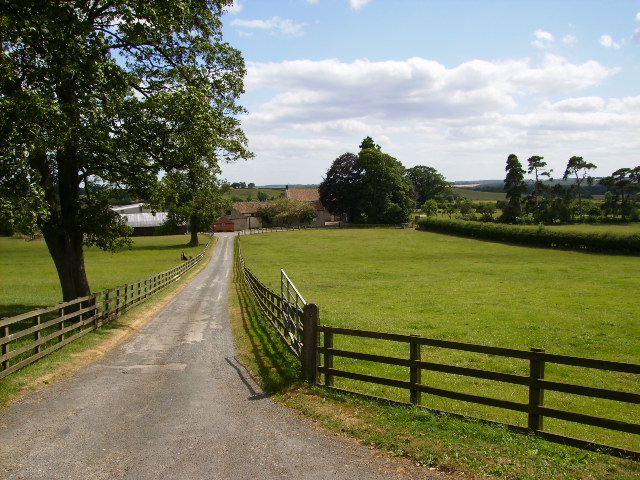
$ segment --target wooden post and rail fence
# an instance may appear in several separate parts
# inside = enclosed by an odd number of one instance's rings
[[[340,378],[397,388],[408,391],[408,402],[383,398],[382,400],[428,408],[421,395],[425,394],[519,412],[525,415],[527,427],[505,424],[510,428],[538,435],[548,440],[591,450],[602,450],[614,455],[640,460],[640,451],[633,450],[566,436],[545,430],[544,419],[548,418],[588,425],[625,433],[634,436],[640,435],[640,424],[636,421],[628,421],[545,406],[545,392],[555,392],[611,401],[622,402],[635,406],[640,405],[640,393],[555,381],[544,378],[547,365],[564,365],[607,372],[640,375],[640,364],[620,362],[548,353],[538,347],[527,350],[480,345],[422,337],[418,335],[406,335],[359,330],[321,325],[318,307],[304,300],[285,272],[281,270],[282,286],[280,295],[266,286],[249,270],[242,257],[238,238],[236,238],[236,258],[242,275],[263,315],[275,328],[282,339],[301,362],[301,376],[304,380],[339,391],[369,396],[361,392],[335,388],[335,379]],[[525,387],[529,401],[521,402],[477,394],[469,384],[470,392],[453,391],[424,381],[423,372],[437,372],[470,378],[500,382]],[[424,348],[436,348],[456,352],[470,352],[528,362],[528,375],[501,372],[430,361],[424,358]],[[406,344],[406,357],[394,357],[334,348],[336,337],[348,337]],[[404,379],[390,378],[334,367],[337,358],[405,368]],[[464,415],[446,412],[456,416],[469,418]],[[479,419],[493,423],[501,423],[484,419]]]
[[[173,283],[202,260],[211,242],[210,240],[201,253],[168,270],[144,279],[50,307],[33,311],[16,316],[0,319],[0,379],[30,364],[109,322]]]

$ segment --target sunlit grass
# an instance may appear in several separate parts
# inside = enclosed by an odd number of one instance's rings
[[[0,318],[15,315],[42,307],[54,305],[62,301],[61,289],[55,267],[43,240],[26,241],[17,237],[0,237]],[[178,265],[181,261],[181,253],[191,256],[197,255],[209,239],[206,235],[200,237],[202,247],[186,247],[190,237],[184,235],[171,236],[135,237],[133,248],[115,253],[104,252],[95,247],[85,248],[85,266],[91,290],[96,292],[145,278]]]
[[[520,247],[436,234],[399,229],[395,230],[343,230],[278,233],[242,237],[242,252],[248,265],[260,279],[275,289],[279,289],[279,269],[284,268],[306,299],[319,305],[322,323],[334,326],[407,334],[487,345],[526,349],[539,346],[552,353],[640,363],[640,320],[637,314],[637,292],[640,285],[640,258],[620,255],[600,255]],[[630,375],[603,374],[585,369],[549,365],[546,378],[631,391],[640,391],[639,380]],[[424,375],[431,384],[462,391],[491,392],[491,396],[526,402],[525,388],[429,372]],[[432,360],[522,374],[528,373],[528,363],[486,356],[426,348],[422,356]],[[561,408],[569,403],[579,411],[633,421],[640,417],[639,407],[603,401],[594,402],[580,397],[549,395],[547,405]],[[518,413],[425,396],[425,403],[437,408],[526,425],[526,415]],[[640,440],[631,436],[574,424],[564,425],[549,420],[548,426],[563,433],[640,450]],[[389,342],[367,342],[339,337],[337,347],[407,357],[401,347]],[[408,401],[408,392],[339,379],[338,386],[358,389],[374,395]],[[396,378],[408,375],[406,369],[367,365],[362,362],[341,360],[342,366]]]

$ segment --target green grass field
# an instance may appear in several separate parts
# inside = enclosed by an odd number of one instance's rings
[[[16,237],[0,237],[0,318],[16,315],[38,308],[54,305],[62,301],[62,295],[55,267],[43,240],[26,241]],[[97,292],[138,280],[169,269],[180,263],[181,253],[192,256],[197,255],[204,247],[186,248],[189,238],[186,234],[177,236],[135,237],[133,248],[115,253],[104,252],[95,247],[85,248],[85,266],[92,291]],[[208,241],[208,236],[201,236],[200,240],[203,245]]]
[[[279,269],[283,267],[307,300],[319,304],[322,323],[337,326],[406,334],[522,349],[540,347],[554,353],[640,363],[640,320],[637,314],[636,294],[640,285],[640,258],[616,255],[600,255],[513,246],[409,230],[379,230],[375,229],[289,232],[242,237],[242,252],[247,263],[257,276],[274,289],[279,289]],[[548,392],[545,404],[635,422],[640,416],[640,407]],[[640,380],[629,375],[596,373],[588,370],[548,365],[547,379],[640,392]],[[424,375],[427,382],[454,390],[478,392],[491,392],[492,396],[526,402],[525,388],[428,372]],[[528,363],[466,353],[428,349],[422,356],[431,360],[527,375]],[[547,419],[547,430],[639,450],[640,440],[628,435]],[[523,425],[527,421],[524,414],[457,402],[425,395],[423,401],[432,407]],[[396,350],[394,344],[364,340],[350,341],[342,338],[336,347],[406,357],[406,352]],[[336,379],[336,386],[365,391],[370,394],[407,401],[408,393],[388,388]],[[403,380],[408,374],[403,370],[341,360],[343,366]]]
[[[487,192],[474,190],[470,188],[458,187],[450,187],[453,192],[461,197],[470,199],[475,201],[494,202],[498,200],[503,200],[507,197],[505,193],[493,192]]]
[[[227,196],[230,198],[236,198],[240,201],[258,201],[258,193],[262,192],[267,195],[269,200],[273,199],[277,199],[285,195],[285,188],[260,188],[245,188],[231,189]]]

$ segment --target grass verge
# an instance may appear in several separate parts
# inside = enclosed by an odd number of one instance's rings
[[[95,362],[108,351],[119,344],[141,328],[156,314],[178,293],[187,285],[190,280],[202,270],[210,259],[215,249],[217,238],[212,238],[213,243],[206,255],[205,259],[178,281],[115,320],[67,345],[61,349],[18,371],[0,380],[0,409],[17,400],[24,394],[30,391],[34,391],[46,385],[73,374],[82,368]],[[203,248],[199,247],[198,252]]]
[[[256,376],[263,389],[277,401],[311,418],[319,425],[328,430],[349,435],[367,445],[412,459],[416,468],[451,473],[457,478],[476,479],[541,480],[558,480],[597,479],[626,480],[637,479],[640,474],[640,465],[636,462],[550,443],[535,437],[515,433],[504,427],[491,425],[477,421],[467,421],[445,415],[439,415],[426,410],[376,401],[308,385],[299,381],[299,364],[280,340],[273,328],[261,315],[249,292],[236,276],[230,298],[232,324],[239,358]]]

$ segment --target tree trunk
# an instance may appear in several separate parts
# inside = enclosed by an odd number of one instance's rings
[[[84,263],[83,246],[83,234],[77,234],[71,235],[53,225],[47,224],[42,230],[44,238],[52,258],[56,267],[63,295],[63,301],[69,301],[79,297],[87,296],[91,294],[90,288],[86,274]]]
[[[79,297],[89,296],[91,292],[85,271],[83,247],[84,235],[80,222],[80,203],[79,180],[77,161],[77,146],[69,141],[65,147],[57,152],[57,196],[52,184],[48,193],[52,214],[42,227],[42,233],[57,270],[63,294],[63,301],[69,301]]]
[[[193,247],[198,246],[199,246],[198,231],[198,218],[194,216],[190,216],[190,224],[189,226],[191,238],[189,243],[188,245]]]
[[[91,294],[85,270],[83,248],[84,235],[80,215],[80,166],[79,141],[77,137],[80,122],[78,112],[73,108],[75,99],[72,81],[62,82],[57,91],[60,98],[63,109],[76,127],[58,149],[55,156],[55,169],[51,166],[44,151],[37,152],[30,160],[31,166],[41,173],[41,182],[49,208],[50,216],[41,227],[44,238],[57,270],[63,295],[63,301],[68,301]]]

